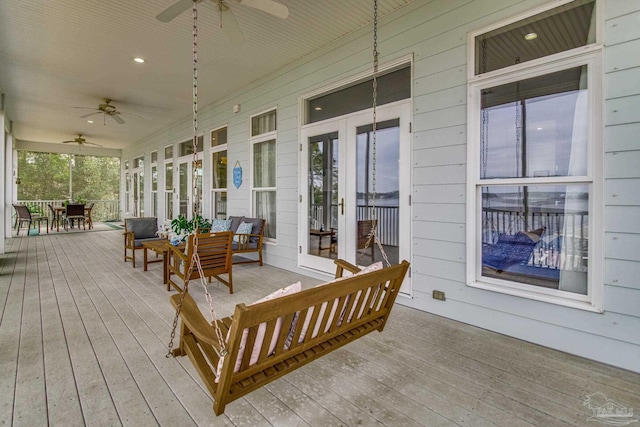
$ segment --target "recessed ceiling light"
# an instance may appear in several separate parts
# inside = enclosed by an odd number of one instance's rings
[[[94,123],[94,121],[92,120],[87,120],[88,123]]]
[[[541,127],[538,127],[535,129],[539,131],[542,130],[544,129]]]
[[[135,57],[134,60],[137,63],[143,63],[146,61],[143,58],[139,57]]]
[[[536,39],[538,37],[537,33],[533,32],[526,34],[524,37],[525,40],[530,41]]]
[[[320,106],[316,107],[313,109],[316,111],[321,111],[322,109],[322,107],[318,107]]]

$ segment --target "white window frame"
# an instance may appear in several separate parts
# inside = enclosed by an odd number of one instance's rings
[[[211,218],[213,219],[217,218],[216,199],[216,193],[227,193],[227,201],[228,199],[228,194],[229,172],[230,170],[228,162],[228,143],[212,146],[211,139],[209,141],[209,150],[207,150],[207,155],[211,162],[211,181],[210,185],[211,189],[210,195],[211,195],[210,205]],[[223,151],[227,151],[227,187],[221,188],[213,188],[213,174],[215,170],[215,165],[213,162],[213,154],[218,153]],[[214,133],[226,128],[228,138],[228,126],[224,125],[210,130],[209,134],[211,138]],[[227,206],[227,217],[228,215],[228,204]]]
[[[250,136],[249,140],[250,150],[250,165],[251,211],[253,216],[257,216],[256,210],[256,194],[259,192],[274,192],[276,195],[276,209],[277,207],[277,173],[278,169],[277,152],[278,145],[277,134],[277,107],[272,107],[249,117],[249,136],[252,132],[252,124],[253,118],[268,113],[274,112],[276,115],[276,125],[274,130],[253,136]],[[274,174],[276,177],[276,186],[270,187],[254,187],[254,145],[267,142],[272,140],[275,142],[276,148],[276,160]],[[277,241],[277,237],[271,237],[264,236],[264,241],[275,244]],[[277,236],[277,226],[276,228],[276,236]]]
[[[153,150],[150,155],[150,196],[150,204],[151,216],[157,217],[158,215],[159,202],[157,198],[158,196],[158,187],[160,183],[157,158],[158,154],[158,150]],[[154,167],[155,169],[156,188],[154,191]],[[155,152],[155,161],[153,160],[154,156]]]
[[[165,155],[167,147],[172,147],[172,157],[165,157],[163,161],[163,168],[162,172],[163,176],[163,182],[164,186],[162,191],[164,195],[163,206],[164,204],[164,213],[165,221],[171,220],[173,218],[175,206],[174,194],[175,192],[175,171],[173,170],[174,164],[175,151],[176,149],[174,143],[163,147],[163,155]],[[171,182],[167,182],[167,178],[166,171],[168,164],[171,164],[172,176]],[[171,200],[171,212],[169,212],[169,207],[167,202],[169,197]],[[171,186],[171,190],[166,190],[169,185]]]
[[[467,133],[468,137],[467,152],[467,243],[466,247],[467,263],[467,286],[590,311],[602,312],[604,287],[603,266],[604,262],[602,248],[604,240],[603,219],[603,162],[604,154],[603,141],[602,48],[600,32],[602,17],[601,2],[596,0],[596,43],[475,76],[475,38],[487,32],[570,2],[564,0],[552,3],[500,23],[468,34],[468,76]],[[588,67],[588,83],[589,123],[587,176],[542,177],[507,179],[480,179],[480,173],[481,91],[484,89],[548,74],[584,65]],[[482,276],[481,223],[481,187],[503,185],[534,185],[539,184],[585,184],[589,186],[589,234],[587,288],[586,295]]]

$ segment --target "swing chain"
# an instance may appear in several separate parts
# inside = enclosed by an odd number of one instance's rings
[[[372,156],[372,179],[373,201],[373,219],[376,220],[376,157],[377,111],[377,84],[379,64],[378,40],[378,4],[377,0],[374,0],[374,10],[373,33],[373,92],[372,96],[373,112],[372,135],[373,141]]]
[[[377,98],[379,63],[378,38],[378,1],[374,0],[373,40],[373,85],[372,102],[373,112],[372,135],[372,204],[371,206],[372,210],[371,218],[372,216],[374,226],[370,230],[365,243],[358,258],[358,264],[363,257],[373,240],[378,247],[387,266],[391,265],[381,243],[376,234],[377,224],[376,195],[376,173],[377,153],[376,149],[377,135]]]
[[[193,41],[193,138],[192,142],[193,152],[192,178],[193,186],[193,218],[197,218],[200,196],[198,193],[198,123],[198,53],[197,22],[198,18],[197,7],[198,1],[194,0],[192,9],[193,15],[193,25],[192,29]],[[189,279],[193,271],[194,264],[197,266],[206,299],[210,308],[211,322],[215,329],[216,335],[220,345],[220,350],[219,354],[222,358],[228,352],[225,345],[225,341],[222,335],[214,309],[212,299],[207,287],[197,250],[198,246],[198,239],[194,236],[194,243],[191,261],[185,277],[184,288],[177,306],[172,328],[170,340],[166,357],[168,358],[173,356],[172,350],[179,316],[185,295],[188,291]]]

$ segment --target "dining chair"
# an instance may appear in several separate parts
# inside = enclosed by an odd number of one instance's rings
[[[66,213],[64,218],[65,230],[69,231],[69,224],[70,222],[73,229],[73,222],[76,221],[79,229],[81,221],[85,230],[86,229],[85,206],[84,204],[68,204],[66,207]]]
[[[89,226],[90,231],[92,228],[93,230],[92,211],[92,210],[95,204],[95,202],[92,202],[89,206],[89,207],[85,209],[85,214],[86,220]]]
[[[58,231],[59,231],[60,225],[60,217],[59,215],[54,208],[52,204],[48,204],[48,207],[51,215],[50,222],[50,229],[53,230],[54,225],[56,226],[57,230]]]
[[[37,223],[38,225],[38,233],[40,230],[41,223],[43,220],[46,224],[47,234],[49,231],[49,221],[48,217],[44,217],[40,215],[36,214],[32,214],[27,206],[23,205],[19,205],[13,204],[13,206],[16,211],[17,217],[16,221],[17,223],[17,227],[16,236],[19,235],[20,228],[23,223],[28,223],[27,235],[30,235],[31,225]]]

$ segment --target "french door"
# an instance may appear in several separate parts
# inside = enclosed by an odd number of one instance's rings
[[[301,133],[302,140],[301,176],[307,177],[301,181],[300,236],[300,265],[331,273],[335,271],[334,259],[341,258],[358,265],[366,265],[383,260],[383,253],[373,241],[367,242],[370,231],[374,226],[385,255],[393,265],[404,259],[410,260],[410,123],[410,102],[404,101],[377,108],[375,144],[374,140],[371,110],[352,114],[304,126]],[[401,291],[410,295],[410,282],[406,280]],[[375,202],[374,197],[374,177],[375,181]]]
[[[202,215],[202,160],[199,159],[196,164],[197,200],[195,198],[193,181],[194,177],[193,166],[193,156],[187,156],[187,159],[180,159],[178,162],[178,188],[179,210],[179,214],[183,215],[190,220],[193,215],[193,208],[192,204],[195,200],[198,214]]]
[[[144,216],[144,173],[142,168],[132,170],[132,181],[131,185],[132,193],[132,207],[133,211],[132,213],[134,217],[140,217]]]

